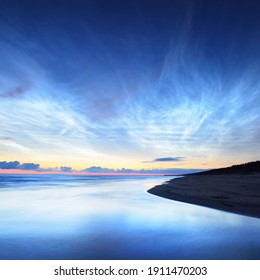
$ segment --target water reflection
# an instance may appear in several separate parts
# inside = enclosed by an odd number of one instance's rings
[[[0,259],[7,259],[260,259],[260,219],[246,217],[183,203],[171,201],[148,194],[146,190],[153,186],[165,181],[165,177],[146,178],[142,177],[112,177],[60,176],[32,176],[2,175],[0,179]]]

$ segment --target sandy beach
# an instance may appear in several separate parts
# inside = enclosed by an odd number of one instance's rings
[[[156,186],[148,191],[149,193],[169,199],[204,206],[216,209],[249,216],[260,218],[260,174],[253,174],[249,175],[191,175],[173,179],[162,185]]]

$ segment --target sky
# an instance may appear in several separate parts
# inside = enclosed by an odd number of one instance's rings
[[[126,0],[122,1],[88,0],[0,1],[0,170],[35,170],[69,172],[83,170],[87,172],[139,171],[148,170],[149,172],[217,168],[259,159],[260,127],[260,1],[244,1],[162,0],[158,1]]]

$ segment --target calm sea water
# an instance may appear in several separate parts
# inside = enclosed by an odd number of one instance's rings
[[[148,189],[165,181],[169,177],[99,177],[54,175],[35,176],[25,175],[0,175],[0,259],[260,259],[260,219],[252,218],[173,201],[157,197],[147,193]]]

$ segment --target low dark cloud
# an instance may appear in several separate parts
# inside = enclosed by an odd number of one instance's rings
[[[40,166],[39,164],[29,163],[25,163],[20,165],[19,164],[18,169],[27,170],[39,170]]]
[[[87,168],[81,171],[84,172],[103,172],[101,173],[106,172],[110,173],[108,172],[114,172],[117,170],[108,168],[103,168],[99,166],[92,166],[88,168]]]
[[[184,157],[165,157],[161,158],[157,158],[151,161],[143,161],[143,163],[147,163],[160,162],[179,162],[184,160]]]
[[[38,172],[39,171],[44,172],[50,172],[59,171],[59,169],[57,168],[39,168]]]
[[[132,169],[128,169],[124,168],[120,169],[114,169],[106,168],[98,166],[93,166],[80,171],[82,172],[86,172],[101,173],[105,173],[124,174],[131,174],[135,173],[142,174],[169,174],[173,175],[176,174],[184,174],[193,173],[197,172],[204,171],[204,169],[185,169],[179,168],[159,169],[137,169],[139,170]]]
[[[60,169],[61,172],[72,172],[73,170],[71,167],[61,166]]]
[[[31,163],[26,163],[20,164],[20,162],[18,161],[11,161],[9,162],[4,161],[0,162],[0,169],[13,169],[30,170],[38,170],[40,169],[40,165],[39,164]]]
[[[193,173],[196,172],[203,171],[206,169],[184,169],[180,168],[158,169],[128,169],[124,168],[118,169],[113,169],[104,167],[96,166],[92,166],[87,168],[80,171],[78,171],[83,173],[84,172],[97,173],[102,173],[125,174],[132,174],[136,173],[141,174],[162,174],[169,175]],[[76,171],[71,167],[64,166],[53,168],[42,168],[41,169],[40,164],[30,163],[26,163],[20,164],[20,162],[18,161],[7,162],[5,161],[0,161],[0,169],[8,169],[27,170],[31,170],[45,172],[71,172]]]
[[[97,166],[91,166],[91,167],[81,170],[81,172],[85,172],[102,173],[135,173],[140,171],[141,170],[125,169],[127,168],[118,169],[114,169],[108,168]]]
[[[157,158],[152,161],[155,162],[163,162],[176,161],[174,162],[179,161],[183,161],[184,158],[182,157],[165,157],[163,158]]]
[[[20,164],[20,162],[16,161],[9,162],[3,161],[1,162],[0,163],[0,169],[17,169]]]

